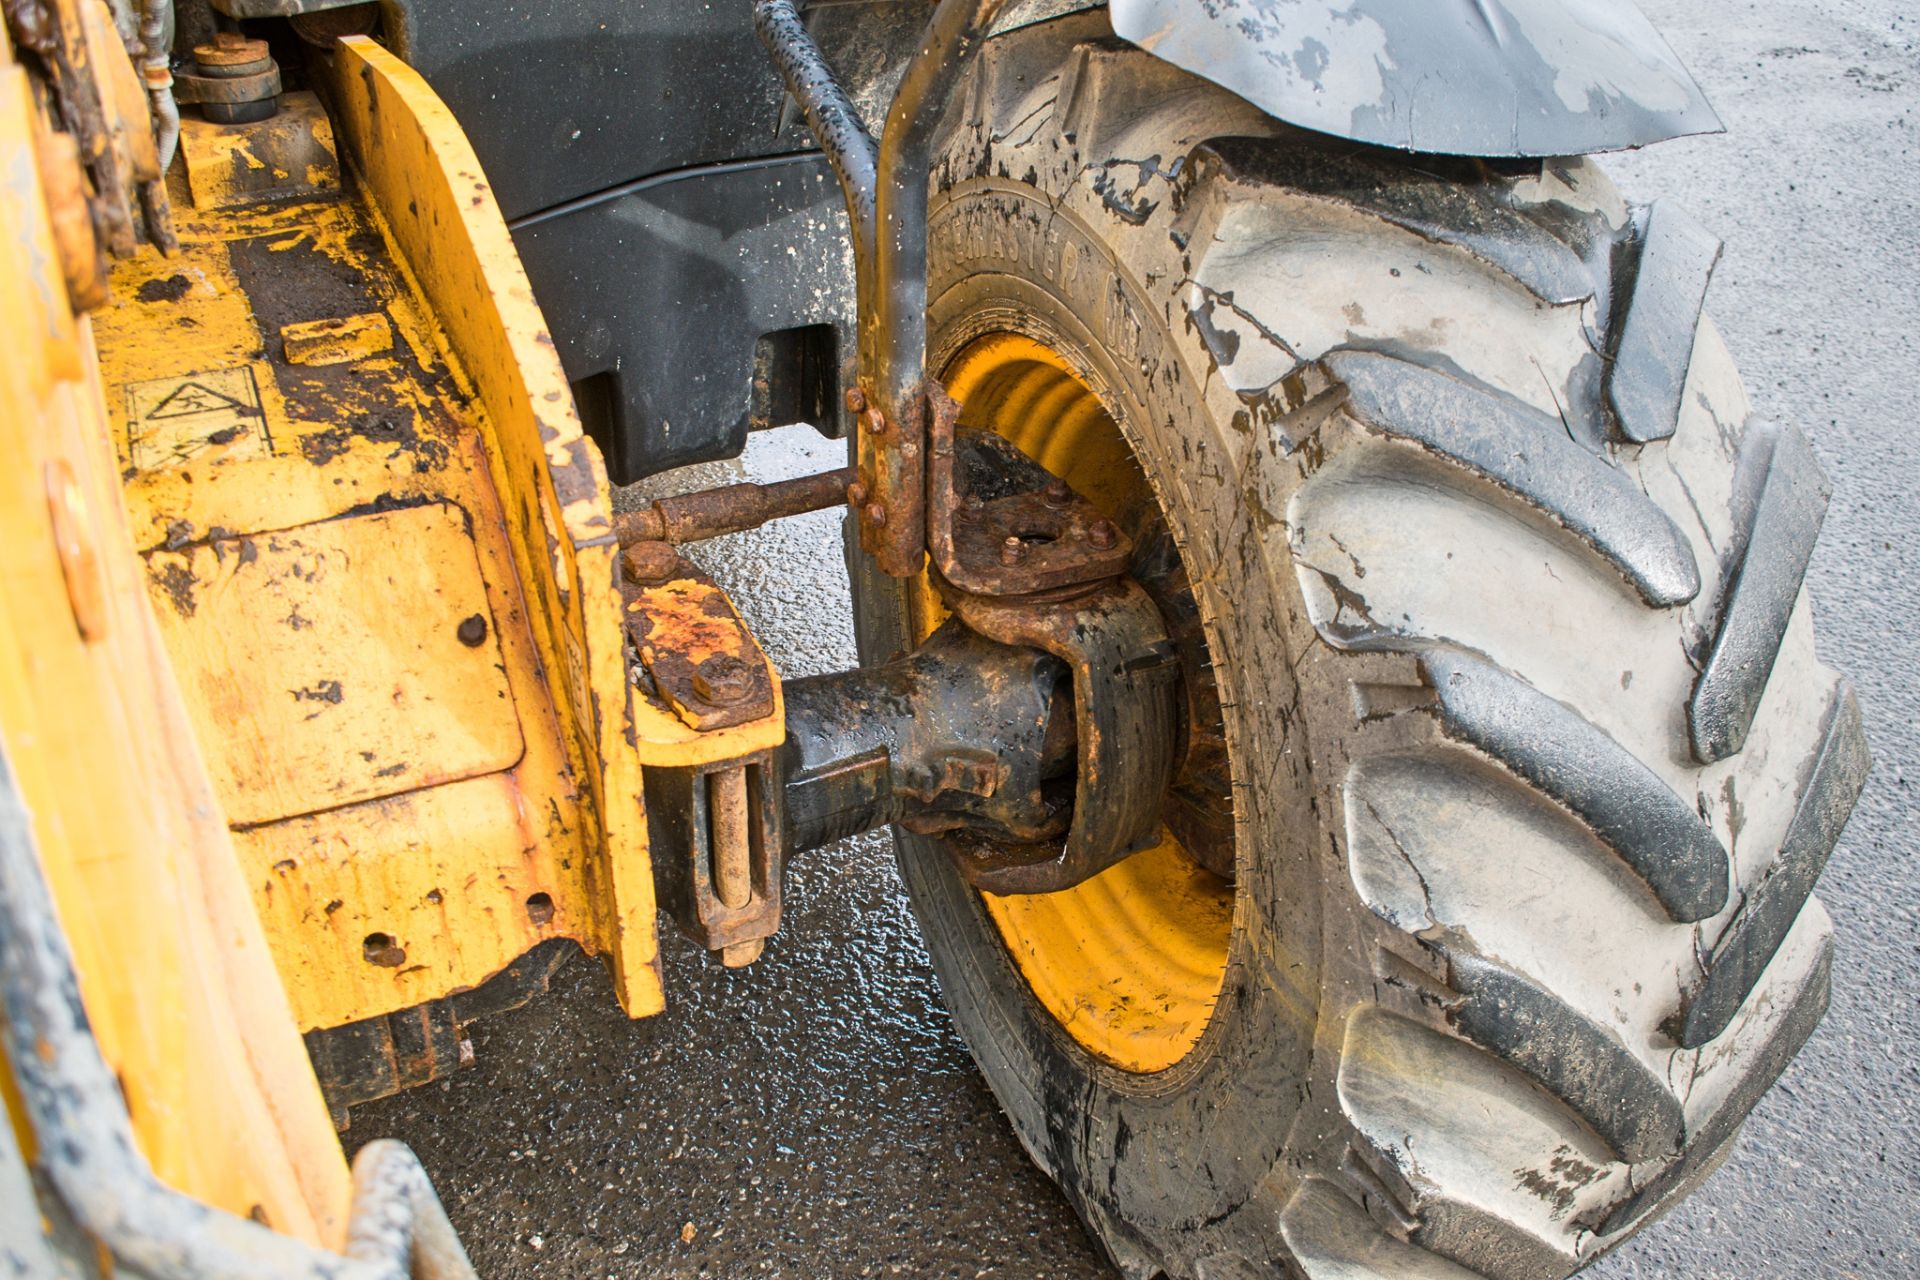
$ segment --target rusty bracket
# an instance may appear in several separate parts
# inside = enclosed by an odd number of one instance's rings
[[[874,557],[883,574],[905,578],[918,573],[924,565],[927,530],[927,496],[925,460],[927,397],[919,390],[902,398],[890,414],[869,393],[864,384],[848,390],[846,402],[857,423],[857,476],[846,497],[857,513],[861,548]]]
[[[662,903],[687,933],[735,968],[751,963],[779,924],[782,890],[781,812],[770,747],[715,761],[647,765],[643,773],[657,892]],[[772,717],[780,706],[775,669],[727,596],[711,578],[664,541],[641,541],[626,547],[621,560],[626,629],[648,679],[635,683],[634,696],[663,704],[692,730],[706,734]]]
[[[1019,600],[973,595],[949,589],[942,595],[967,627],[995,642],[1039,649],[1065,662],[1071,674],[1077,754],[1073,818],[1064,841],[1023,845],[952,839],[961,873],[977,888],[999,894],[1052,892],[1074,886],[1159,841],[1164,801],[1178,760],[1181,677],[1177,655],[1157,608],[1140,584],[1124,578],[1097,585],[1067,599]]]
[[[1025,595],[1100,582],[1127,572],[1134,542],[1098,509],[996,434],[959,427],[960,406],[934,384],[931,398],[928,540],[933,564],[945,582],[965,593],[994,596]]]
[[[660,901],[688,936],[708,950],[719,952],[725,966],[737,969],[753,962],[780,925],[784,871],[781,797],[771,751],[706,767],[649,769],[644,776],[656,883]]]
[[[943,396],[926,376],[927,206],[932,144],[947,105],[1005,0],[942,0],[935,8],[889,106],[877,147],[804,24],[794,0],[755,0],[756,27],[842,184],[853,234],[860,319],[859,384],[848,391],[847,406],[859,422],[857,448],[859,476],[848,496],[858,515],[861,546],[888,576],[909,577],[921,572],[928,547],[926,450],[930,401],[936,406]]]
[[[775,671],[746,623],[714,580],[665,542],[637,542],[625,550],[622,561],[626,627],[654,689],[637,691],[662,701],[690,728],[704,732],[740,725],[772,715],[775,707]]]

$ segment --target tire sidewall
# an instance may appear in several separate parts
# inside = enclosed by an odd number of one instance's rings
[[[1157,1252],[1183,1251],[1174,1237],[1229,1217],[1247,1203],[1278,1161],[1306,1090],[1320,989],[1319,846],[1321,839],[1285,631],[1294,586],[1291,565],[1270,563],[1259,510],[1235,486],[1234,424],[1214,422],[1187,366],[1164,262],[1138,262],[1140,246],[1108,240],[1025,184],[978,178],[942,193],[930,214],[929,368],[940,371],[970,342],[988,332],[1018,332],[1058,351],[1112,412],[1152,484],[1194,582],[1222,690],[1234,782],[1238,877],[1232,947],[1219,1003],[1201,1042],[1174,1067],[1148,1076],[1124,1072],[1095,1059],[1076,1043],[1034,997],[981,903],[935,841],[898,831],[902,870],[950,1010],[1025,1145],[1085,1216],[1112,1228],[1116,1218],[1149,1235]],[[1141,285],[1140,278],[1160,280],[1161,297]]]

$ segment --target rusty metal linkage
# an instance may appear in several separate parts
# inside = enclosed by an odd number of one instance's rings
[[[741,760],[690,768],[649,768],[645,775],[646,799],[656,883],[661,905],[692,940],[719,955],[728,968],[744,967],[759,957],[765,940],[777,931],[783,906],[784,849],[777,771],[769,751]]]
[[[943,834],[962,874],[978,888],[1000,894],[1049,892],[1073,886],[1158,841],[1165,798],[1177,764],[1182,689],[1179,663],[1158,611],[1139,584],[1123,578],[1091,589],[1069,602],[1002,600],[951,593],[956,616],[913,654],[882,667],[794,681],[786,688],[788,739],[782,754],[789,854],[890,823],[924,834]]]
[[[689,728],[705,731],[739,725],[771,715],[775,707],[773,667],[750,630],[714,580],[664,542],[640,542],[626,548],[622,561],[627,633],[653,686],[636,691],[665,703]]]
[[[1158,611],[1144,589],[1133,580],[1119,577],[1067,602],[1011,599],[947,592],[947,603],[968,627],[996,642],[1045,650],[1071,670],[1077,745],[1072,823],[1063,842],[1018,846],[963,839],[954,845],[962,874],[977,887],[995,893],[1045,893],[1072,887],[1158,841],[1166,796],[1178,763],[1182,688],[1178,658]]]
[[[851,467],[767,484],[744,483],[659,499],[639,511],[617,513],[614,518],[615,534],[622,545],[643,542],[685,544],[752,529],[770,521],[828,508],[846,501],[849,486],[857,481],[856,469]]]
[[[941,0],[892,100],[877,150],[789,0],[757,0],[755,23],[843,185],[854,230],[860,322],[859,385],[848,391],[848,406],[857,419],[858,482],[848,496],[859,517],[861,544],[888,576],[905,577],[920,572],[928,546],[926,448],[930,397],[939,389],[926,378],[926,235],[931,146],[943,108],[1006,0]]]
[[[667,889],[661,894],[692,932],[716,949],[760,938],[761,916],[743,929],[726,923],[777,897],[778,858],[888,823],[943,837],[965,877],[994,893],[1044,893],[1072,886],[1158,841],[1167,795],[1187,741],[1181,656],[1151,595],[1128,575],[1136,551],[1132,537],[1092,504],[997,436],[959,427],[960,408],[926,372],[928,167],[939,116],[1005,0],[941,0],[894,96],[877,149],[790,0],[757,0],[755,24],[842,183],[854,232],[860,306],[859,382],[846,395],[856,425],[856,470],[772,487],[742,486],[660,503],[617,522],[633,582],[693,587],[671,546],[845,497],[857,515],[861,546],[884,574],[907,578],[926,570],[954,617],[914,653],[884,667],[796,681],[784,688],[787,730],[778,795],[731,766],[648,772]],[[662,695],[680,682],[687,604],[638,598],[636,641]],[[756,821],[744,816],[757,795],[768,812]]]
[[[1069,792],[1047,785],[1072,773],[1075,762],[1075,727],[1067,666],[1044,652],[994,643],[952,620],[911,655],[884,666],[795,680],[785,686],[788,738],[782,752],[788,853],[803,852],[894,821],[926,835],[972,826],[1001,839],[1029,843],[1059,836],[1067,828]]]

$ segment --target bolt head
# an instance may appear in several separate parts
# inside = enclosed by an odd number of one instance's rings
[[[1004,541],[1000,550],[1000,559],[1004,565],[1017,565],[1026,559],[1028,552],[1027,544],[1020,537],[1010,535]]]
[[[1089,527],[1088,536],[1093,546],[1100,549],[1109,549],[1115,545],[1118,537],[1118,530],[1109,520],[1101,519],[1096,521]]]
[[[1046,485],[1043,496],[1048,505],[1061,506],[1069,502],[1073,493],[1065,481],[1055,478]]]
[[[877,501],[868,504],[864,509],[864,517],[874,528],[884,528],[887,523],[888,514],[885,505]]]
[[[737,657],[722,654],[710,657],[702,662],[696,670],[692,681],[693,691],[702,701],[718,706],[732,705],[741,701],[753,691],[753,669],[748,663]]]
[[[867,486],[862,481],[854,481],[847,486],[846,494],[849,504],[855,507],[859,507],[865,504],[868,494]]]
[[[860,414],[866,409],[867,401],[863,390],[857,386],[847,388],[844,399],[847,408],[851,413]]]
[[[644,541],[628,545],[623,556],[623,567],[629,580],[638,585],[649,586],[666,582],[679,574],[681,563],[679,555],[672,545],[662,541]]]
[[[878,435],[884,433],[888,427],[884,414],[877,408],[870,408],[865,411],[863,422],[865,429],[869,434]]]

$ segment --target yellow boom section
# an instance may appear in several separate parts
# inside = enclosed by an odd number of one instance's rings
[[[9,318],[0,349],[0,541],[0,732],[78,970],[82,997],[101,1050],[117,1075],[143,1154],[160,1178],[184,1192],[317,1244],[338,1247],[347,1219],[347,1170],[302,1045],[166,652],[158,635],[121,500],[114,437],[102,399],[91,327],[71,311],[52,219],[62,213],[39,172],[48,162],[29,88],[0,31],[0,155],[7,159],[0,199],[0,312]]]

